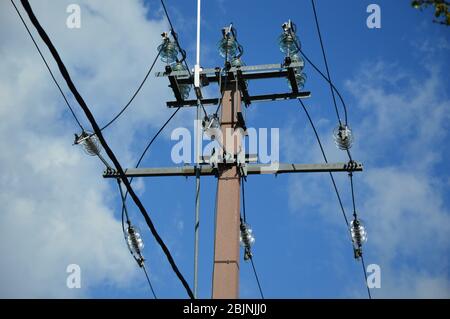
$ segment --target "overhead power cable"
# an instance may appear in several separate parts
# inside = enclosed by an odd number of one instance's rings
[[[262,299],[264,299],[264,295],[262,289],[257,272],[254,263],[253,256],[251,253],[249,256],[249,260],[250,259],[253,271],[258,287],[260,294]],[[243,220],[246,225],[247,222],[246,217],[246,213],[245,194],[245,180],[243,177],[241,180],[242,197],[243,215]]]
[[[319,136],[313,121],[306,107],[301,99],[298,99],[306,115],[313,130],[318,144],[325,162],[328,163],[328,161],[323,147]],[[350,225],[343,205],[339,191],[335,182],[333,174],[329,172],[330,177],[337,197],[339,202],[340,207],[346,224],[347,225],[347,229],[349,229]],[[371,299],[371,295],[370,290],[367,285],[367,276],[364,261],[361,254],[361,261],[363,265],[363,270],[365,281],[365,285],[367,288],[369,299]],[[354,199],[353,196],[352,199]]]
[[[333,89],[329,68],[327,59],[323,42],[319,24],[314,0],[311,0],[316,26],[323,56],[326,69],[328,82],[330,83],[330,88],[333,101],[337,117],[340,125],[342,125],[341,119],[339,113],[337,105],[336,100],[335,94]],[[347,114],[345,111],[345,121],[347,125]]]
[[[84,131],[84,129],[82,125],[77,117],[66,96],[62,90],[53,73],[50,67],[40,49],[32,34],[18,9],[13,0],[11,0],[11,2],[15,9],[27,32],[35,46],[46,67],[50,74],[53,80],[53,81],[57,87],[63,98],[73,117],[82,131]]]
[[[119,112],[118,114],[113,117],[110,121],[101,128],[101,132],[102,131],[108,127],[116,121],[125,111],[131,104],[137,95],[140,91],[147,79],[154,67],[161,53],[161,50],[159,50],[155,58],[146,74],[144,78],[130,99],[125,105]]]
[[[306,55],[297,41],[293,41],[293,42],[297,49],[300,53],[305,59],[323,78],[330,86],[338,96],[342,104],[344,110],[345,118],[345,124],[347,124],[347,118],[348,120],[347,112],[347,108],[344,100],[338,89],[335,86],[331,80],[317,67],[315,63],[314,64],[310,58]],[[296,37],[292,30],[293,29],[289,29],[290,35],[294,38]]]
[[[309,113],[302,100],[298,99],[306,115],[313,130],[317,141],[324,159],[325,163],[328,163],[328,160],[316,128]],[[348,228],[349,224],[342,201],[341,197],[336,184],[333,174],[329,171],[329,175],[333,185],[342,213],[343,217]]]
[[[154,135],[144,149],[139,158],[134,168],[138,168],[140,165],[147,152],[153,143],[160,134],[173,118],[180,109],[180,107],[178,107],[166,121],[163,125]],[[126,208],[123,204],[122,209],[122,221],[124,220],[124,216],[125,214],[128,219]],[[128,190],[127,190],[124,197],[124,204],[128,196]],[[134,180],[134,176],[130,178],[130,184]]]
[[[157,297],[150,279],[147,272],[145,265],[145,260],[140,255],[140,260],[136,260],[136,258],[129,243],[128,242],[128,235],[129,235],[125,228],[124,219],[122,214],[122,228],[124,239],[130,252],[133,257],[137,262],[140,268],[142,268],[146,278],[148,284],[155,300]],[[131,222],[126,208],[126,204],[124,194],[122,189],[120,180],[119,179],[117,180],[121,199],[122,207],[122,208],[125,212],[126,217],[127,227],[131,227]]]
[[[323,41],[320,29],[317,12],[314,0],[311,0],[312,7],[316,26],[320,43],[327,74],[327,80],[329,83],[335,109],[339,124],[342,128],[342,124],[337,105],[331,78]],[[354,222],[358,222],[358,218],[356,210],[355,199],[354,187],[353,182],[353,173],[350,169],[349,174],[351,188],[351,192]],[[363,267],[363,271],[365,279],[369,299],[371,299],[371,293],[369,288],[367,285],[367,275],[363,257],[362,251],[359,250],[359,255]],[[349,158],[350,164],[352,164],[353,160],[350,152],[349,147],[345,147],[346,152]],[[345,127],[348,124],[347,109],[344,102],[343,104],[345,115]],[[306,109],[303,105],[305,111],[306,113]],[[343,99],[341,98],[341,99],[343,103]]]
[[[170,265],[186,290],[190,298],[194,298],[192,291],[177,266],[169,250],[158,233],[151,219],[142,203],[134,191],[126,176],[122,167],[115,155],[107,143],[95,119],[87,105],[75,86],[69,74],[56,49],[47,34],[38,21],[28,1],[29,0],[20,0],[30,19],[43,41],[45,43],[55,59],[61,73],[73,95],[83,110],[100,142],[108,156],[113,163],[119,175],[119,177],[127,189],[134,202],[139,209],[157,242],[161,247],[167,258]]]

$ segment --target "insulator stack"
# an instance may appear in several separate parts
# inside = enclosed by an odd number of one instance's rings
[[[252,230],[249,225],[243,222],[241,222],[240,229],[240,242],[242,246],[243,246],[245,250],[244,255],[244,260],[249,260],[253,256],[251,252],[251,248],[253,245],[255,241]]]
[[[162,42],[157,48],[157,49],[160,53],[161,60],[166,63],[170,64],[174,63],[177,59],[178,51],[179,51],[176,43],[170,39],[170,38],[167,32],[165,32],[161,34],[162,38]]]
[[[345,125],[338,125],[334,130],[333,134],[336,145],[339,149],[344,150],[348,150],[352,147],[353,141],[353,136],[352,131],[349,126]]]
[[[350,226],[350,231],[352,239],[354,251],[354,255],[356,259],[359,259],[362,255],[362,246],[367,240],[367,233],[365,228],[361,220],[359,220],[355,218],[355,219],[351,221]]]
[[[99,156],[101,152],[102,149],[100,143],[98,139],[94,134],[83,131],[79,137],[76,133],[75,136],[75,142],[73,143],[77,144],[82,145],[84,150],[88,155],[95,156]]]
[[[133,255],[140,265],[142,264],[144,260],[142,256],[142,250],[144,247],[143,239],[142,238],[139,231],[136,227],[132,226],[128,226],[127,231],[127,243],[130,250]]]

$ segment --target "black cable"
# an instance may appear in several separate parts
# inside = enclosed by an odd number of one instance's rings
[[[30,19],[43,41],[45,43],[55,59],[61,73],[73,95],[83,110],[100,142],[108,156],[113,163],[118,173],[119,177],[126,187],[130,195],[143,216],[153,235],[165,254],[173,270],[183,285],[190,298],[194,299],[194,296],[187,282],[179,270],[169,250],[158,233],[151,219],[142,203],[132,188],[127,178],[121,165],[113,152],[107,143],[95,119],[86,103],[76,88],[67,70],[56,49],[47,34],[38,21],[30,5],[28,0],[20,0]]]
[[[225,91],[227,86],[228,78],[228,67],[227,63],[228,57],[228,51],[227,49],[225,55],[225,59],[224,68],[226,73],[225,75],[225,79],[223,87],[221,82],[220,80],[219,86],[219,90],[221,91],[221,95],[218,105],[214,114],[217,116],[218,113],[222,104]],[[222,78],[222,71],[221,69],[220,75],[220,79]],[[227,39],[228,41],[229,34],[226,34]]]
[[[260,283],[257,273],[257,271],[256,271],[253,259],[253,256],[251,256],[250,259],[254,274],[256,279],[260,294],[262,299],[265,299],[263,293]]]
[[[314,132],[315,136],[320,148],[322,155],[326,164],[328,161],[323,147],[320,138],[310,115],[306,107],[301,99],[298,99],[307,117]],[[346,223],[347,227],[349,227],[349,224],[341,198],[333,175],[330,171],[329,173],[330,177],[341,209],[344,219]]]
[[[369,299],[373,299],[372,298],[369,286],[368,287],[367,276],[366,270],[363,254],[361,254],[361,263],[363,268],[364,278],[365,276],[365,281],[366,285],[369,298]]]
[[[298,99],[301,104],[304,111],[308,119],[316,137],[316,139],[319,145],[324,159],[326,163],[328,163],[320,138],[311,117],[310,116],[302,100]],[[333,175],[330,171],[329,174],[332,181],[339,203],[341,209],[347,226],[347,229],[349,229],[349,223],[342,202],[339,192],[334,179]],[[361,257],[361,259],[363,266],[364,271],[365,283],[368,289],[369,300],[371,297],[370,291],[367,285],[367,276],[363,259]],[[352,188],[352,195],[353,193],[353,186]]]
[[[243,219],[246,224],[246,213],[245,196],[245,189],[244,184],[245,186],[245,181],[243,177],[240,179],[242,179],[241,183],[242,193],[243,211]]]
[[[181,51],[185,52],[181,47],[179,43],[178,37],[177,33],[176,33],[169,15],[167,9],[163,0],[161,0],[162,7],[168,21],[171,29],[171,33],[178,47]],[[186,60],[184,58],[184,62],[187,69],[189,73],[190,76],[191,74],[190,69],[188,64]]]
[[[353,214],[354,218],[357,218],[356,208],[355,201],[354,189],[353,180],[353,174],[351,170],[349,173],[349,175],[351,187],[352,202],[353,208]]]
[[[157,132],[150,141],[147,145],[140,157],[135,167],[139,167],[140,164],[146,153],[152,144],[159,135],[163,130],[169,123],[176,114],[180,109],[182,107],[178,107],[166,121],[163,125]]]
[[[185,58],[186,53],[185,52],[180,46],[177,33],[176,33],[169,15],[167,9],[163,0],[161,0],[162,7],[165,14],[169,23],[171,29],[171,33],[177,45],[180,50],[184,55],[183,61],[190,77],[192,77],[192,74],[189,66]],[[205,116],[207,116],[207,113],[205,108],[201,101],[201,99],[196,90],[195,91],[196,95],[199,103],[202,108],[203,111]]]
[[[245,194],[245,189],[244,185],[245,181],[243,177],[242,178],[241,184],[242,192],[242,199],[243,217],[243,221],[246,225],[246,213]],[[260,294],[262,299],[264,299],[264,297],[262,289],[257,272],[254,264],[253,257],[250,253],[250,259],[253,271],[256,279]],[[242,218],[241,221],[242,223]]]
[[[320,42],[322,52],[326,69],[327,75],[330,84],[331,82],[331,78],[328,63],[322,38],[322,37],[319,25],[318,18],[317,14],[314,0],[311,0],[316,26]],[[342,125],[341,119],[339,113],[337,105],[334,91],[332,86],[330,85],[330,88],[335,109],[338,120],[340,125]],[[347,124],[347,117],[345,120]]]
[[[120,117],[125,111],[133,101],[143,86],[154,67],[160,55],[162,48],[158,51],[158,53],[150,67],[143,80],[139,86],[130,99],[116,116],[110,120],[107,124],[102,127],[101,130],[102,131],[108,127]]]
[[[347,125],[347,108],[343,98],[339,91],[334,85],[326,76],[308,57],[301,49],[299,51],[301,54],[310,65],[327,81],[336,93],[338,96],[343,106],[344,110],[345,117],[346,123]]]
[[[151,282],[146,269],[145,265],[143,263],[142,268],[143,270],[145,275],[150,288],[152,293],[154,297],[154,299],[158,299],[156,295]]]
[[[28,33],[36,48],[43,61],[53,80],[53,81],[57,87],[63,98],[73,117],[82,131],[84,131],[84,129],[74,112],[73,108],[72,108],[55,77],[48,64],[39,47],[32,34],[18,9],[13,0],[11,0],[11,2]]]
[[[138,168],[145,155],[150,147],[159,135],[172,119],[175,115],[180,109],[180,107],[178,107],[166,121],[163,125],[152,138],[147,145],[138,160],[134,168]],[[125,213],[126,214],[127,214],[125,206],[123,206],[122,209],[122,221]],[[128,195],[128,191],[127,190],[124,197],[124,201],[126,201]],[[133,181],[134,177],[130,177],[130,183]],[[128,214],[127,217],[128,219]]]
[[[125,197],[120,183],[120,179],[117,180],[121,199],[123,212],[122,210],[122,217],[121,219],[123,235],[124,235],[124,239],[131,254],[138,264],[143,270],[147,280],[149,286],[154,297],[154,299],[157,299],[154,289],[146,270],[143,257],[141,260],[136,259],[128,243],[128,234],[125,228],[124,221],[124,216],[123,211],[125,211],[126,221],[130,228],[131,224],[128,213],[126,207]]]

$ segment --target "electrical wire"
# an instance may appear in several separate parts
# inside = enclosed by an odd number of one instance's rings
[[[327,59],[323,42],[319,24],[314,0],[311,0],[314,15],[316,27],[318,34],[318,35],[320,42],[322,53],[324,60],[325,65],[327,74],[328,82],[331,83],[331,78]],[[333,88],[330,83],[330,87],[330,88],[334,105],[337,117],[340,125],[342,125],[341,119],[339,113],[337,105],[336,100],[335,94]],[[346,123],[347,123],[347,118],[345,119]]]
[[[308,57],[303,51],[300,46],[297,40],[293,42],[300,53],[305,59],[329,84],[332,90],[334,90],[338,96],[342,104],[344,110],[345,120],[345,122],[346,126],[348,122],[347,109],[346,105],[343,98],[339,91],[334,85],[330,79],[330,78],[325,75]],[[295,40],[296,36],[293,31],[294,30],[290,29],[289,32]],[[335,106],[339,121],[340,121],[339,112],[338,112],[336,104],[335,105]],[[334,94],[332,91],[333,96],[334,98]]]
[[[349,173],[349,174],[351,189],[352,200],[353,210],[353,214],[354,218],[357,218],[356,208],[355,201],[354,189],[353,180],[353,174],[351,170]]]
[[[219,89],[221,92],[221,96],[214,114],[217,116],[223,101],[224,94],[227,86],[228,78],[227,59],[228,61],[228,50],[226,50],[225,56],[225,60],[224,67],[221,71],[220,69],[220,78]],[[225,79],[223,87],[221,81],[222,75],[222,73],[223,69],[225,69]],[[227,38],[229,37],[229,34],[226,34]]]
[[[250,253],[250,259],[253,271],[258,287],[260,294],[262,299],[265,299],[264,296],[263,292],[259,279],[254,263],[253,257]],[[245,180],[242,176],[241,179],[242,198],[243,216],[243,220],[245,224],[246,222],[246,214],[245,195],[245,188],[244,183],[245,185]]]
[[[157,231],[151,219],[142,203],[134,191],[129,182],[120,163],[106,141],[95,119],[86,103],[76,88],[67,70],[56,49],[47,34],[38,21],[30,5],[28,0],[21,0],[22,5],[27,13],[30,19],[43,41],[50,51],[57,64],[62,75],[75,98],[83,110],[100,142],[108,156],[113,163],[118,173],[119,177],[127,189],[134,202],[139,209],[149,227],[151,232],[162,249],[167,258],[170,265],[184,287],[190,298],[194,299],[194,296],[190,287],[178,268],[169,250]]]
[[[324,159],[325,163],[328,163],[328,160],[316,128],[308,111],[306,107],[301,99],[298,99],[305,113],[314,132],[315,136],[320,148],[322,155]],[[341,197],[336,184],[333,174],[329,171],[329,175],[333,185],[342,213],[343,217],[348,228],[349,224],[347,216],[342,202]]]
[[[151,282],[148,275],[145,265],[143,263],[142,268],[143,270],[145,275],[150,288],[152,293],[154,297],[154,299],[158,299],[156,295]]]
[[[53,73],[43,54],[40,49],[31,32],[18,9],[13,0],[11,0],[11,2],[15,9],[27,32],[35,46],[46,67],[50,74],[53,80],[53,81],[57,87],[63,98],[73,117],[82,131],[84,131],[84,129],[82,125],[76,115],[67,98],[62,90]]]
[[[321,150],[322,154],[323,157],[326,163],[328,163],[328,161],[324,150],[319,136],[315,126],[309,113],[306,107],[301,99],[298,99],[307,117],[314,132],[317,141]],[[332,173],[330,171],[329,173],[330,177],[332,181],[335,192],[338,199],[341,210],[347,226],[347,229],[349,229],[349,224],[341,198],[336,184]],[[363,265],[363,271],[365,280],[365,284],[367,288],[368,292],[369,299],[372,299],[371,294],[367,284],[367,278],[366,269],[361,255],[361,261]],[[352,188],[352,197],[354,200],[353,193],[353,185]],[[353,200],[353,204],[354,206],[354,202]]]
[[[372,298],[369,286],[368,287],[367,276],[366,269],[365,265],[364,258],[363,254],[361,254],[361,262],[362,266],[365,279],[367,291],[368,293],[369,299],[373,299]]]
[[[153,286],[147,273],[145,265],[145,262],[142,258],[142,262],[140,264],[136,259],[128,243],[128,234],[125,228],[124,219],[124,214],[122,214],[121,223],[122,221],[122,229],[124,237],[124,239],[130,252],[135,260],[137,261],[139,266],[143,269],[145,276],[149,286],[154,297],[154,299],[158,299],[153,288]],[[131,224],[128,213],[126,207],[125,199],[123,191],[119,179],[117,179],[120,195],[121,197],[122,207],[125,211],[126,221],[128,225],[128,227],[132,225]]]
[[[246,221],[246,213],[245,196],[245,180],[243,176],[241,179],[242,196],[243,208],[243,219],[245,223]]]
[[[135,166],[136,169],[140,166],[141,162],[146,154],[150,147],[163,130],[169,123],[175,115],[180,109],[180,107],[178,107],[166,121],[163,125],[151,139],[145,148],[138,160]],[[128,219],[128,217],[125,205],[122,208],[122,221],[125,213],[126,214]],[[128,190],[127,190],[124,197],[125,202],[128,196]],[[134,177],[130,177],[130,183],[133,181]]]
[[[347,108],[346,104],[342,96],[339,91],[328,77],[317,67],[315,63],[312,62],[304,52],[297,41],[294,41],[294,43],[300,53],[304,58],[323,78],[330,86],[338,96],[344,109],[345,122],[346,126],[348,122]],[[295,34],[290,29],[289,33],[290,32],[291,36],[295,38]]]
[[[299,51],[301,54],[305,59],[330,85],[336,93],[338,96],[344,109],[345,120],[345,124],[347,124],[348,121],[346,120],[348,119],[347,112],[347,108],[344,100],[338,89],[335,86],[326,76],[308,57],[304,52],[303,50],[299,49]]]
[[[316,26],[323,56],[327,74],[326,80],[330,84],[330,88],[335,109],[338,120],[341,126],[342,124],[337,106],[334,90],[335,89],[331,79],[329,68],[326,55],[322,37],[319,24],[317,12],[314,0],[311,0],[312,7]],[[351,192],[353,212],[353,217],[356,221],[358,219],[356,209],[354,188],[353,179],[353,173],[350,169],[349,174],[351,188]],[[369,299],[371,299],[371,295],[370,290],[367,284],[367,277],[366,270],[363,257],[361,253],[361,262],[363,267],[363,271],[367,288]],[[340,97],[344,108],[345,116],[345,126],[348,122],[347,109],[343,100],[338,91],[337,91]],[[347,149],[346,152],[349,158],[350,164],[354,163],[349,149]],[[306,113],[306,109],[302,103]],[[347,226],[349,222],[346,220]],[[320,71],[323,77],[325,77]],[[313,67],[317,70],[315,66]]]
[[[139,86],[130,99],[120,111],[117,115],[113,117],[110,121],[101,128],[101,132],[102,131],[108,127],[116,121],[125,111],[131,104],[143,86],[154,67],[160,55],[162,48],[158,51],[158,53],[142,81]]]
[[[261,299],[265,299],[263,293],[259,279],[254,263],[253,255],[252,257],[251,255],[250,259],[252,267],[257,283],[261,297]]]

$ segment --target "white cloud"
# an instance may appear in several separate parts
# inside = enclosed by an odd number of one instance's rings
[[[2,168],[0,179],[1,226],[0,237],[0,297],[86,297],[92,293],[92,289],[102,285],[125,287],[137,276],[141,276],[123,241],[120,223],[113,215],[112,204],[117,208],[117,186],[101,178],[102,166],[96,158],[89,157],[72,144],[76,127],[24,28],[9,1],[2,1],[0,5],[0,120],[0,164]],[[81,29],[66,29],[66,8],[72,1],[31,1],[31,6],[57,48],[81,93],[101,124],[106,123],[123,105],[143,78],[155,56],[161,32],[168,27],[163,20],[146,20],[146,9],[141,1],[80,1],[82,24]],[[122,119],[105,132],[108,140],[125,166],[132,164],[133,139],[137,131],[150,128],[154,130],[171,111],[166,109],[164,102],[168,97],[166,80],[154,79],[153,72],[140,94]],[[82,271],[82,289],[66,289],[66,266],[71,263],[80,264]],[[40,38],[35,36],[64,90],[66,86]],[[71,102],[80,118],[84,118],[76,102]],[[140,191],[144,190],[142,183],[138,183]],[[28,21],[34,35],[34,29]]]

